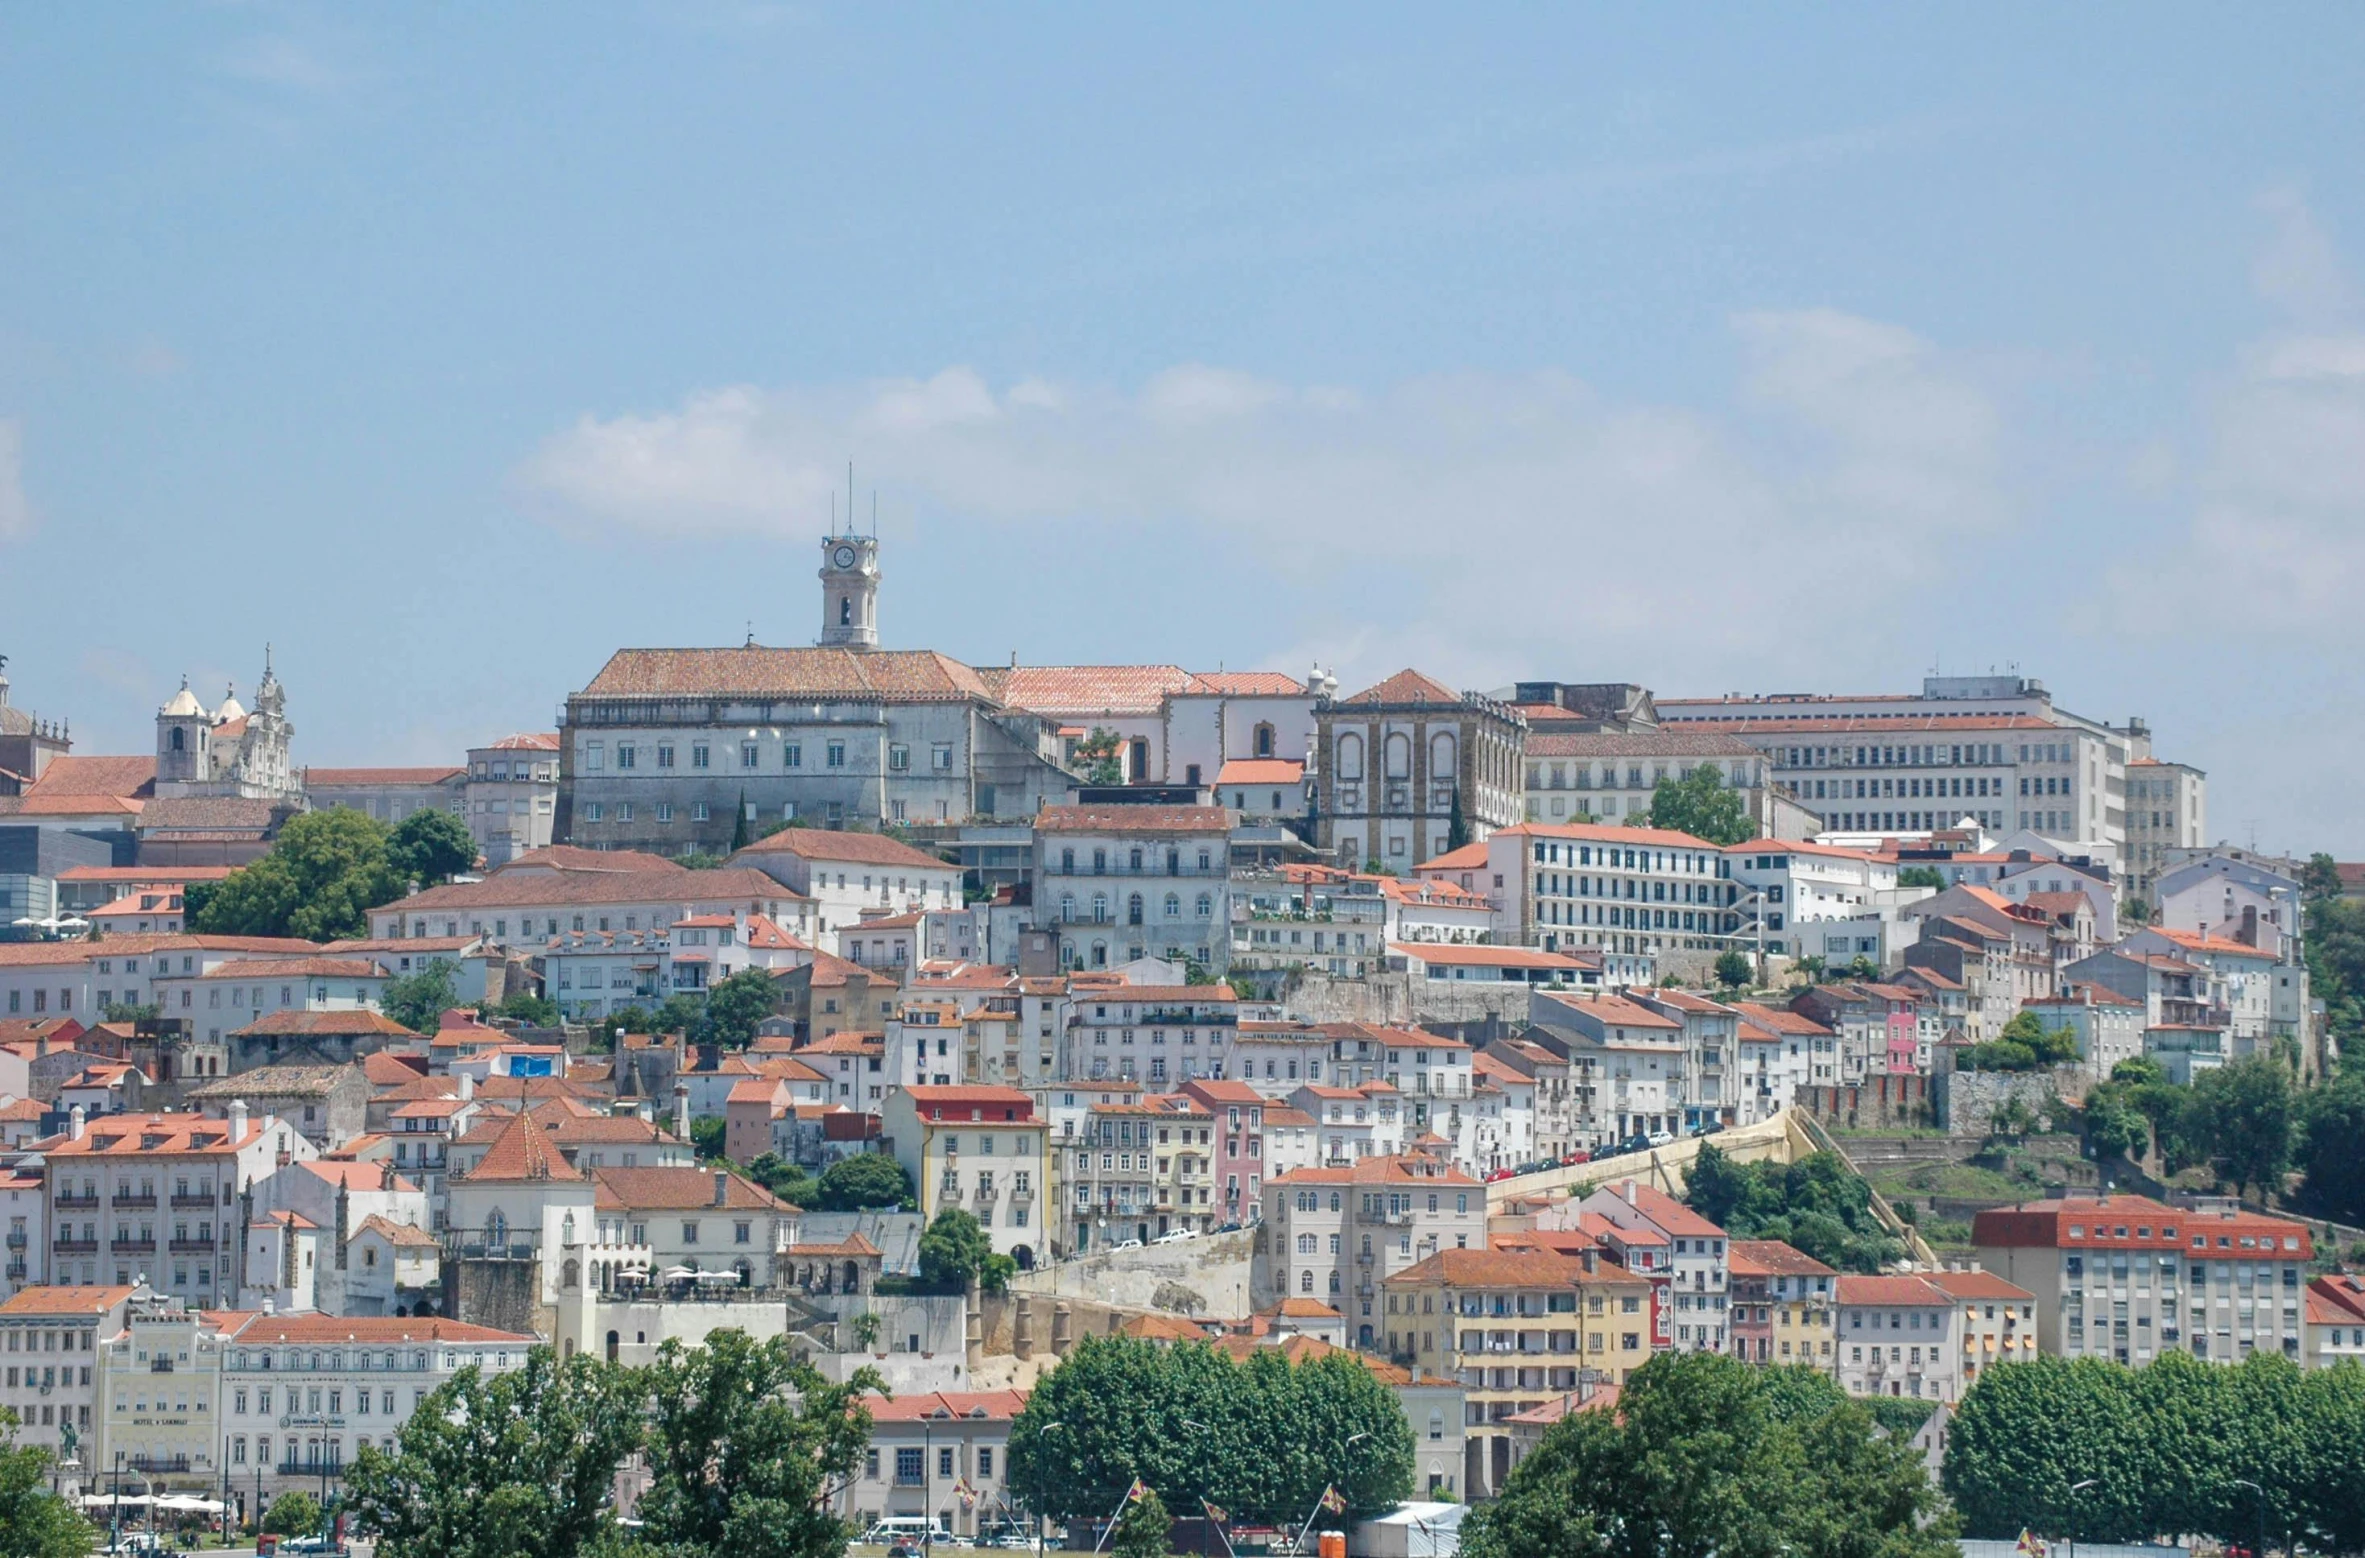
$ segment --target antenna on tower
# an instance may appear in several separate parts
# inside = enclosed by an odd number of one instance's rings
[[[837,516],[835,505],[834,490],[831,495],[831,517],[829,534],[834,535],[838,533]]]
[[[872,510],[872,523],[873,527],[872,534],[874,541],[878,535],[878,495],[874,487]]]
[[[847,524],[850,533],[855,522],[854,515],[856,511],[855,498],[854,465],[850,459],[848,465],[848,495]]]

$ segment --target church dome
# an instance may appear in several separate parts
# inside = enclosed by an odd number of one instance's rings
[[[234,684],[226,689],[224,702],[214,711],[213,717],[216,724],[246,718],[247,712],[234,696]]]
[[[191,692],[184,676],[180,689],[160,711],[162,715],[171,717],[204,716],[206,711]]]

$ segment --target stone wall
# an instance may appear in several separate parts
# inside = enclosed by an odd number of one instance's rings
[[[537,1260],[446,1258],[442,1262],[441,1290],[446,1318],[549,1339],[557,1333],[557,1315],[540,1301],[540,1266]]]
[[[1425,1022],[1466,1023],[1496,1019],[1506,1023],[1524,1023],[1529,1007],[1529,986],[1524,984],[1418,979],[1403,973],[1381,973],[1360,979],[1334,978],[1325,974],[1308,973],[1286,995],[1284,1005],[1288,1017],[1313,1023],[1354,1022],[1403,1027]]]
[[[1880,1074],[1855,1084],[1798,1088],[1795,1101],[1828,1127],[1851,1130],[1885,1130],[1926,1128],[1936,1123],[1930,1078],[1917,1074],[1896,1075]]]
[[[2017,1099],[2031,1114],[2041,1117],[2048,1102],[2057,1097],[2067,1100],[2081,1099],[2089,1079],[2074,1065],[2029,1072],[1948,1071],[1936,1078],[1934,1090],[1937,1124],[1951,1135],[1979,1137],[1993,1133],[1995,1117]]]
[[[1172,1243],[1130,1247],[1085,1256],[1014,1276],[1010,1291],[1048,1299],[1084,1300],[1124,1310],[1164,1310],[1207,1319],[1238,1319],[1249,1314],[1253,1233],[1244,1230]]]

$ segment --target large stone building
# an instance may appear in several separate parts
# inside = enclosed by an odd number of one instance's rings
[[[1459,693],[1410,668],[1345,699],[1322,699],[1315,705],[1319,774],[1316,805],[1317,846],[1351,869],[1373,862],[1400,874],[1465,841],[1451,838],[1457,814],[1470,841],[1519,821],[1522,810],[1522,757],[1527,722],[1512,708],[1476,693]]]
[[[554,834],[578,845],[664,854],[723,853],[781,819],[843,828],[1030,817],[1044,804],[1064,800],[1076,781],[1060,764],[1057,730],[1041,716],[1009,705],[981,672],[935,651],[877,649],[877,550],[870,537],[824,538],[822,635],[817,648],[742,647],[620,650],[564,708]]]
[[[284,694],[267,653],[253,711],[246,710],[229,689],[220,705],[209,711],[195,697],[184,678],[182,686],[156,716],[156,793],[159,798],[207,797],[301,803],[302,782],[289,760],[293,728],[284,715]]]

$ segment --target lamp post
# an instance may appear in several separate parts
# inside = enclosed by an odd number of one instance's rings
[[[2097,1479],[2088,1478],[2073,1484],[2067,1490],[2068,1497],[2074,1502],[2077,1495],[2085,1490],[2097,1486]],[[2075,1558],[2075,1518],[2073,1514],[2070,1522],[2073,1530],[2067,1535],[2068,1548],[2067,1558]]]
[[[119,1448],[115,1453],[112,1481],[111,1546],[119,1545],[120,1531],[120,1483],[125,1452]]]
[[[923,1417],[923,1512],[924,1525],[923,1538],[923,1553],[932,1556],[934,1520],[932,1483],[933,1479],[932,1424]]]
[[[1044,1503],[1047,1495],[1048,1452],[1039,1450],[1035,1497],[1036,1549],[1038,1554],[1045,1550],[1046,1536]],[[1044,1424],[1039,1432],[1046,1435],[1054,1431],[1067,1432],[1067,1425],[1059,1421],[1052,1421]]]
[[[2233,1484],[2251,1489],[2257,1497],[2257,1542],[2252,1558],[2265,1558],[2265,1539],[2267,1527],[2265,1490],[2256,1482],[2240,1478],[2233,1478]]]

